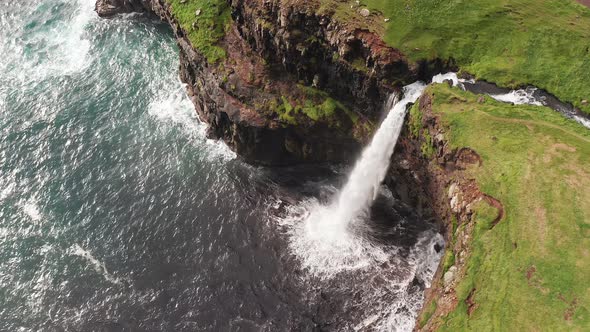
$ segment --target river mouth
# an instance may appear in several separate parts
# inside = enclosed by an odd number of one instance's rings
[[[292,210],[307,201],[324,202],[343,184],[349,169],[332,167],[261,168],[243,164],[222,144],[205,139],[205,126],[199,121],[178,77],[178,54],[169,27],[140,14],[99,21],[93,11],[93,1],[36,0],[23,4],[15,2],[0,14],[1,35],[0,96],[0,287],[5,295],[0,300],[0,329],[17,331],[64,330],[148,331],[243,330],[247,331],[380,329],[410,331],[422,300],[422,293],[440,259],[442,240],[436,226],[424,221],[382,187],[368,219],[372,231],[369,241],[388,255],[382,263],[320,276],[309,272],[290,248],[290,238],[284,220],[293,216]]]

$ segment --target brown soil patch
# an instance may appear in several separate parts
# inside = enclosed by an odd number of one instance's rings
[[[399,50],[389,47],[382,39],[379,35],[366,29],[356,29],[354,33],[356,38],[360,39],[371,51],[375,56],[376,60],[383,64],[387,64],[393,61],[401,61],[406,60],[404,56]]]
[[[526,168],[524,174],[524,178],[528,180],[529,179],[531,178],[532,170],[532,166],[534,163],[534,155],[532,151],[529,151],[528,154],[527,158],[528,162],[526,165]]]
[[[463,180],[465,181],[459,185],[462,194],[461,196],[462,200],[471,203],[477,201],[479,198],[481,193],[480,193],[478,185],[475,179],[471,179],[467,180]]]
[[[518,271],[524,272],[527,279],[527,281],[528,285],[537,289],[543,294],[545,294],[545,295],[549,293],[549,289],[545,288],[541,286],[542,282],[542,280],[537,273],[537,271],[536,266],[532,265],[525,271],[520,270]]]
[[[505,212],[503,205],[500,201],[491,196],[486,194],[482,194],[482,198],[489,204],[494,207],[498,210],[498,214],[496,218],[492,221],[492,224],[491,228],[495,227],[500,221],[504,218]]]
[[[468,296],[465,300],[465,302],[468,308],[467,309],[468,314],[470,317],[474,310],[477,309],[478,306],[473,299],[476,288],[473,288],[470,292]]]
[[[536,271],[536,267],[534,266],[532,266],[528,268],[526,274],[527,280],[529,280],[530,281],[534,275]]]
[[[577,0],[577,2],[581,4],[590,8],[590,0]]]
[[[534,211],[537,222],[540,239],[543,243],[542,243],[542,247],[544,248],[543,244],[545,242],[547,231],[547,223],[546,210],[542,207],[536,207]]]
[[[581,268],[584,268],[586,265],[590,256],[590,250],[587,248],[581,248],[579,252],[580,252],[578,257],[579,257],[576,262],[576,265]]]
[[[588,172],[584,169],[578,164],[572,162],[567,164],[566,169],[572,172],[572,174],[567,175],[565,178],[566,183],[574,188],[584,188],[587,184],[587,179],[590,179],[590,172]]]
[[[466,168],[467,165],[475,165],[482,166],[483,162],[481,158],[477,152],[470,148],[462,148],[457,151],[456,157],[456,163],[459,168]]]
[[[556,143],[551,146],[545,154],[543,159],[545,163],[549,163],[552,159],[554,156],[558,156],[558,152],[559,150],[568,152],[572,153],[576,151],[576,148],[562,143]]]
[[[578,298],[574,298],[570,303],[562,294],[558,294],[558,298],[565,303],[569,305],[567,309],[565,310],[564,315],[564,320],[569,321],[571,321],[577,309],[578,305]]]

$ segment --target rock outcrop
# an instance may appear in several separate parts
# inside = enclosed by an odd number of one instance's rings
[[[95,9],[99,16],[104,17],[110,17],[117,14],[134,12],[143,11],[150,8],[148,1],[130,0],[97,0]]]

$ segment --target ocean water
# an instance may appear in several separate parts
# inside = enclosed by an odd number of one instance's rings
[[[250,166],[241,162],[225,145],[205,138],[206,125],[200,123],[178,77],[178,51],[169,27],[150,16],[133,14],[102,21],[93,11],[94,0],[3,0],[0,6],[0,331],[288,331],[409,330],[440,257],[442,239],[433,226],[422,221],[383,188],[370,218],[387,235],[375,242],[389,256],[380,264],[339,269],[319,276],[307,270],[290,244],[289,231],[305,211],[306,200],[328,200],[344,182],[348,169],[328,166],[271,169]]]

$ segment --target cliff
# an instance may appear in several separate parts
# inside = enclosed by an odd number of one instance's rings
[[[133,0],[98,0],[96,8],[100,16],[110,16],[120,12],[150,11],[171,24],[180,49],[180,74],[201,119],[209,124],[211,137],[222,139],[247,162],[270,165],[282,165],[304,162],[351,161],[374,131],[375,123],[379,122],[383,104],[388,95],[404,84],[429,75],[432,70],[440,70],[448,65],[439,61],[417,65],[409,64],[402,53],[386,45],[381,39],[379,33],[370,29],[383,17],[376,15],[365,17],[358,13],[355,18],[344,22],[334,19],[335,12],[320,8],[320,2],[302,3],[285,1],[233,1]],[[210,32],[203,35],[203,28]]]
[[[427,188],[437,214],[448,222],[447,250],[431,289],[426,292],[426,302],[416,328],[431,331],[586,330],[590,325],[587,312],[590,302],[587,283],[590,265],[587,259],[590,223],[590,178],[587,173],[590,166],[590,133],[587,128],[563,117],[547,107],[508,104],[440,84],[430,87],[410,112],[408,131],[409,142],[399,155],[421,156],[412,167],[422,171],[421,186]]]

